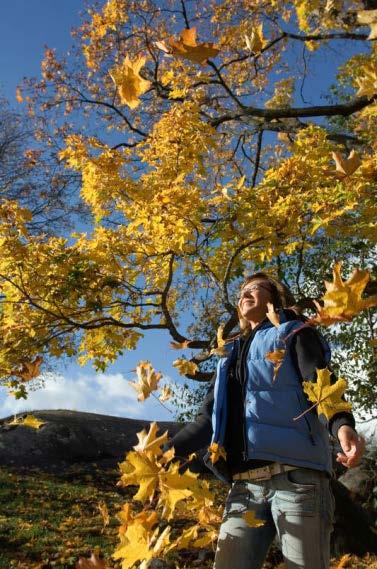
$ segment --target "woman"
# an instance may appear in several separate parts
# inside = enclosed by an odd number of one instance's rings
[[[316,370],[327,367],[330,357],[328,345],[316,330],[305,325],[295,311],[287,308],[295,303],[292,294],[283,284],[264,273],[256,273],[246,279],[241,287],[238,305],[242,335],[230,345],[227,357],[220,359],[214,380],[195,423],[184,428],[172,441],[178,456],[185,455],[209,444],[210,440],[224,446],[228,459],[211,464],[207,454],[206,463],[220,479],[233,483],[226,502],[215,558],[215,569],[258,569],[262,567],[270,545],[277,532],[280,538],[286,569],[328,569],[330,554],[330,534],[332,530],[334,502],[330,486],[332,463],[329,442],[329,434],[339,440],[343,453],[338,454],[337,460],[347,467],[356,466],[364,450],[364,442],[354,430],[355,424],[352,414],[343,412],[334,415],[328,423],[313,410],[296,419],[310,406],[303,392],[302,381],[316,381]],[[285,349],[283,362],[277,372],[266,354],[278,350]],[[281,323],[276,327],[266,316],[271,302]],[[248,511],[264,523],[252,528],[243,517]]]

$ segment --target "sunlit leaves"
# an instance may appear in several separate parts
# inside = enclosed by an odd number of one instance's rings
[[[152,500],[155,507],[153,511],[146,509],[136,515],[132,513],[130,504],[124,504],[118,516],[121,523],[119,533],[120,543],[114,554],[114,560],[122,559],[122,565],[128,568],[138,561],[142,562],[140,567],[146,567],[149,560],[160,555],[163,556],[174,550],[189,547],[205,547],[214,541],[217,535],[216,529],[220,522],[219,513],[212,508],[213,497],[208,488],[208,483],[198,480],[198,475],[182,468],[179,463],[171,462],[174,456],[174,450],[163,452],[160,447],[165,441],[165,435],[157,436],[157,425],[153,422],[147,434],[145,430],[138,434],[139,443],[120,465],[122,475],[119,484],[123,486],[134,485],[139,487],[133,499],[141,502],[147,506]],[[185,508],[197,513],[198,523],[177,536],[171,541],[170,536],[171,528],[167,524],[163,530],[155,526],[162,519],[169,520],[185,512]]]
[[[329,420],[337,413],[350,411],[352,407],[350,403],[346,402],[342,397],[347,387],[347,382],[343,378],[338,379],[335,383],[331,384],[331,373],[327,367],[323,369],[317,369],[317,378],[316,382],[308,381],[303,381],[303,388],[310,401],[317,404],[317,410],[318,414],[322,414]]]
[[[140,103],[140,96],[144,94],[150,87],[150,81],[143,79],[140,75],[141,68],[145,65],[146,59],[145,57],[139,57],[133,61],[127,56],[121,65],[115,67],[109,72],[117,88],[121,102],[127,105],[132,109],[136,108]]]

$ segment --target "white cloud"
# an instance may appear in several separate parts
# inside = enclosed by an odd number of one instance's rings
[[[70,378],[52,374],[46,377],[44,388],[30,392],[27,400],[16,400],[8,394],[6,388],[0,388],[0,417],[5,417],[26,411],[54,409],[65,409],[103,414],[108,415],[131,418],[140,418],[148,420],[173,420],[173,416],[152,397],[143,402],[138,402],[136,392],[129,384],[127,379],[120,373],[112,374],[79,375]]]

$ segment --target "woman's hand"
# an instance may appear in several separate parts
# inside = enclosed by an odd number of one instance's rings
[[[365,440],[363,436],[358,435],[352,427],[344,425],[339,428],[337,435],[340,445],[344,453],[337,453],[337,457],[336,460],[346,467],[351,468],[356,466],[359,464],[365,449]]]

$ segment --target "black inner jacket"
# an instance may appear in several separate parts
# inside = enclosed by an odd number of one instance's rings
[[[260,325],[242,340],[236,363],[229,371],[227,391],[228,409],[227,424],[224,445],[227,455],[227,462],[232,474],[265,465],[272,461],[265,461],[252,459],[247,461],[244,456],[244,403],[243,389],[245,381],[245,361],[251,343]],[[212,437],[212,414],[214,398],[214,378],[210,386],[206,397],[194,423],[187,424],[169,443],[175,447],[176,457],[184,457],[209,445]],[[316,381],[316,370],[326,367],[324,351],[316,330],[310,327],[305,327],[294,334],[290,347],[290,351],[301,381],[305,380]],[[337,438],[337,431],[343,424],[355,428],[355,422],[352,413],[342,412],[333,416],[329,423],[325,423],[333,437]],[[286,310],[287,319],[293,319],[298,317],[289,314]],[[336,382],[336,377],[332,373],[331,383]]]

